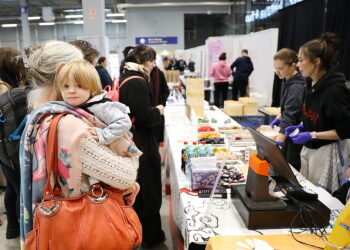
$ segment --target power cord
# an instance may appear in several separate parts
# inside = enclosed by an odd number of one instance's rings
[[[316,210],[311,206],[287,194],[285,194],[287,198],[289,198],[298,208],[298,212],[291,222],[290,227],[290,231],[292,236],[294,240],[301,244],[305,245],[319,249],[324,249],[324,247],[321,247],[304,242],[297,239],[293,231],[293,227],[295,220],[299,217],[304,225],[306,226],[306,229],[301,228],[302,232],[297,233],[299,234],[308,230],[313,234],[319,237],[323,237],[325,232],[325,227],[321,228],[317,226],[313,219],[311,215],[309,214],[311,210],[315,211],[323,217],[324,217],[323,214]],[[284,188],[283,185],[279,184],[280,188]]]

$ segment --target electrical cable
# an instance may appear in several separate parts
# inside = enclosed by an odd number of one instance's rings
[[[260,234],[260,235],[264,235],[261,231],[255,230],[251,230],[254,231]]]
[[[324,247],[321,247],[314,245],[298,240],[295,236],[293,231],[293,227],[295,220],[299,217],[304,225],[305,225],[307,229],[303,231],[309,230],[313,234],[319,237],[323,237],[326,228],[322,228],[323,230],[316,226],[316,224],[313,219],[311,215],[309,214],[311,210],[315,211],[324,217],[323,214],[316,210],[312,207],[305,203],[291,196],[286,193],[286,197],[290,199],[298,208],[298,212],[291,222],[290,227],[290,231],[292,236],[294,240],[301,244],[305,245],[319,249],[324,249]],[[280,189],[284,188],[284,186],[279,183]]]

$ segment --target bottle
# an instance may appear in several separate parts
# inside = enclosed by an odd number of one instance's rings
[[[214,148],[210,145],[207,145],[208,149],[207,152],[207,156],[212,156],[210,157],[215,156]]]
[[[199,157],[205,157],[207,156],[206,143],[205,141],[202,141],[200,147],[199,145],[199,150],[198,154],[199,152]]]
[[[193,144],[193,157],[199,157],[199,151],[198,153],[199,149],[199,148],[196,141],[194,141]]]

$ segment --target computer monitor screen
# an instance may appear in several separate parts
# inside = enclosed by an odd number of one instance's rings
[[[259,159],[268,161],[272,166],[275,174],[282,177],[297,187],[302,187],[297,180],[295,176],[288,163],[284,157],[281,150],[277,144],[272,140],[268,138],[262,134],[248,127],[248,129],[252,136],[255,141]]]

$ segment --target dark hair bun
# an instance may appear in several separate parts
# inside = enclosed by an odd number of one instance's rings
[[[340,46],[341,40],[337,34],[331,32],[327,32],[321,35],[321,39],[323,39],[327,44],[329,46],[333,47],[333,49],[335,52],[338,51]]]
[[[220,57],[219,55],[219,60],[226,60],[226,52],[222,52],[224,53],[221,53]]]

